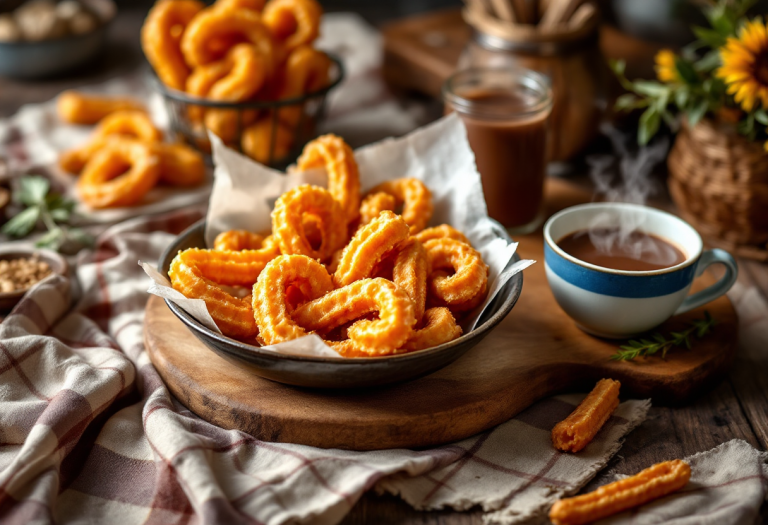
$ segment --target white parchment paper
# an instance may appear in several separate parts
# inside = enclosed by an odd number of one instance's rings
[[[430,225],[450,224],[464,233],[489,266],[489,294],[484,303],[461,323],[465,333],[473,330],[483,310],[495,297],[510,278],[535,262],[530,260],[512,261],[518,244],[508,242],[500,232],[500,226],[488,217],[481,181],[462,121],[454,113],[400,138],[384,140],[354,151],[360,170],[362,192],[386,180],[403,177],[413,177],[421,180],[433,192],[434,212]],[[264,166],[224,146],[219,139],[211,134],[214,163],[214,182],[206,224],[205,238],[209,247],[220,232],[232,229],[244,229],[257,232],[271,229],[271,211],[277,198],[289,189],[305,183],[327,186],[327,178],[323,169],[301,172],[290,170],[288,175]],[[203,300],[185,298],[171,288],[167,278],[144,263],[144,269],[154,282],[149,292],[176,303],[209,328],[213,322]],[[299,339],[261,348],[294,355],[339,356],[335,351],[323,343],[321,338],[313,334]]]

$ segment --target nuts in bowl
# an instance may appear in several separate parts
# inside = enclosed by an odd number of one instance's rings
[[[29,289],[41,281],[54,274],[65,275],[68,267],[65,259],[58,254],[50,250],[9,247],[0,250],[0,312],[10,311]]]

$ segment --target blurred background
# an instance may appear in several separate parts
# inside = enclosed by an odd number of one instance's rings
[[[728,178],[741,168],[715,170],[725,178],[718,186],[698,180],[699,166],[709,163],[718,168],[719,143],[707,145],[675,138],[681,120],[668,111],[680,86],[659,85],[659,51],[665,49],[673,70],[676,60],[711,75],[714,66],[693,62],[704,59],[698,50],[683,49],[695,39],[691,26],[709,26],[701,6],[743,5],[749,7],[745,17],[768,13],[768,0],[465,0],[319,0],[326,14],[354,13],[355,17],[326,17],[323,22],[328,34],[321,35],[323,49],[340,58],[348,72],[339,89],[329,95],[330,114],[319,130],[343,134],[355,148],[387,136],[401,135],[444,114],[441,86],[458,68],[484,66],[519,66],[539,71],[551,79],[554,101],[547,147],[548,175],[569,177],[595,188],[597,194],[636,202],[655,197],[669,201],[666,158],[676,142],[685,151],[677,171],[682,189],[674,199],[690,221],[699,218],[704,232],[727,247],[746,246],[762,260],[768,260],[768,218],[759,210],[764,209],[762,178],[764,127],[755,125],[764,115],[747,115],[718,95],[699,106],[708,123],[716,126],[723,115],[752,122],[749,158],[754,160],[747,171],[754,174],[745,190]],[[63,62],[73,57],[63,39],[32,43],[26,56],[18,52],[25,44],[0,39],[0,117],[11,117],[23,104],[50,101],[65,90],[99,85],[117,78],[147,84],[149,66],[141,50],[140,31],[153,0],[59,0],[57,4],[105,5],[109,15],[91,38],[87,59],[72,67],[63,67]],[[656,92],[663,91],[663,100],[632,102],[626,111],[614,111],[615,102],[635,79],[651,79]],[[500,5],[528,7],[531,20],[503,20],[492,13],[473,24],[470,12]],[[9,13],[41,0],[0,0],[0,38]],[[5,74],[4,67],[35,68],[46,63],[58,72],[36,76]],[[552,5],[570,5],[569,14],[554,24],[555,30],[541,26]],[[699,188],[728,187],[728,210],[711,211],[724,202],[721,194],[699,195]],[[735,130],[718,130],[710,134],[730,147]],[[683,86],[685,99],[701,90],[695,72],[693,84]],[[612,74],[607,64],[622,60],[626,78]],[[25,126],[7,130],[5,144],[18,140]],[[494,48],[486,37],[494,33],[508,48]],[[646,147],[637,147],[643,125],[643,114],[649,140],[640,140]],[[710,158],[694,158],[697,151],[713,152]],[[726,40],[710,46],[713,57]],[[742,237],[738,231],[758,232]],[[732,158],[744,158],[737,149]],[[696,110],[688,104],[687,115]]]
[[[689,25],[702,23],[702,15],[694,0],[598,0],[602,23],[608,29],[608,35],[603,31],[600,39],[609,41],[601,47],[614,55],[607,58],[626,58],[629,63],[628,71],[637,76],[648,76],[653,74],[653,53],[663,46],[681,46],[693,40]],[[7,116],[15,112],[24,102],[48,99],[65,89],[83,84],[97,83],[135,69],[145,62],[138,42],[142,22],[153,0],[115,0],[118,14],[107,29],[107,40],[97,57],[80,67],[63,73],[32,80],[16,80],[0,77],[0,116]],[[458,11],[462,5],[461,0],[321,0],[326,12],[355,12],[364,18],[367,22],[380,29],[395,21],[420,14],[449,10]],[[23,4],[25,0],[0,0],[0,14],[9,12]],[[760,13],[768,11],[768,0],[761,0],[751,11]]]

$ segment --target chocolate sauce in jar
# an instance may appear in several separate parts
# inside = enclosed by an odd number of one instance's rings
[[[525,70],[469,70],[458,73],[448,80],[444,89],[446,105],[458,113],[466,126],[469,143],[475,155],[482,182],[489,215],[513,232],[526,232],[536,228],[540,223],[543,200],[543,185],[545,180],[548,121],[551,110],[551,94],[544,78],[534,72]]]

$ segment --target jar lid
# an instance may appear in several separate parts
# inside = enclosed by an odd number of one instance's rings
[[[493,120],[506,119],[522,119],[550,111],[553,103],[553,97],[550,80],[545,76],[530,69],[516,67],[507,67],[503,68],[471,68],[460,71],[451,76],[443,85],[442,92],[445,103],[458,112]]]

